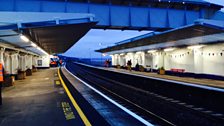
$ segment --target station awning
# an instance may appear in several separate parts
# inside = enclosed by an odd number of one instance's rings
[[[77,13],[52,13],[30,12],[0,12],[0,18],[2,18],[2,22],[0,24],[0,42],[2,47],[4,43],[6,44],[10,44],[10,47],[24,49],[35,53],[38,55],[62,53],[66,51],[87,33],[97,22],[93,14]]]
[[[51,26],[45,27],[41,27],[24,29],[23,31],[24,35],[28,36],[33,42],[35,42],[46,51],[50,54],[61,53],[65,52],[67,50],[73,45],[87,33],[96,23],[97,22],[91,22],[89,23],[83,23],[64,25]]]
[[[171,46],[180,46],[204,43],[224,41],[224,37],[220,38],[220,34],[222,36],[224,32],[223,28],[219,27],[218,27],[204,23],[205,24],[195,24],[193,25],[180,28],[171,30],[157,34],[151,35],[153,34],[149,33],[148,37],[138,37],[137,39],[133,38],[129,40],[126,40],[129,42],[118,44],[114,46],[113,46],[98,50],[95,51],[98,52],[104,53],[108,52],[120,51],[122,50],[137,51],[136,48],[138,48],[141,50],[145,49],[145,50],[153,48],[165,48]],[[148,35],[143,35],[146,36]]]

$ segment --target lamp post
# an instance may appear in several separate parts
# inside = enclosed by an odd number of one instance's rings
[[[92,66],[91,55],[91,48],[89,48],[89,55],[90,63]]]
[[[101,61],[100,62],[103,67],[103,63],[102,58],[103,53],[101,53]],[[102,43],[99,43],[100,49],[102,49]]]

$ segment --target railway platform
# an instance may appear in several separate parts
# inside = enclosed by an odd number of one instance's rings
[[[182,82],[186,82],[186,83],[198,85],[211,87],[222,88],[223,90],[224,86],[224,81],[220,80],[211,79],[201,78],[185,77],[179,76],[163,75],[158,74],[154,72],[142,72],[131,70],[133,71],[129,71],[125,69],[109,68],[110,69],[106,68],[104,69],[113,71],[122,72],[123,72],[131,74],[140,75],[151,77],[164,79],[169,80],[177,81]]]
[[[3,90],[3,104],[0,108],[0,126],[41,126],[39,125],[46,126],[65,126],[78,125],[80,126],[85,125],[89,125],[93,124],[96,125],[100,123],[103,125],[107,124],[99,114],[96,111],[92,112],[91,110],[91,114],[97,121],[89,123],[89,121],[82,112],[79,112],[83,110],[77,109],[78,104],[74,107],[70,99],[71,96],[67,96],[67,90],[63,89],[62,82],[58,76],[58,69],[54,68],[52,69],[39,70],[33,74],[33,76],[26,77],[26,80],[20,80],[16,81],[13,87],[5,88]],[[85,107],[89,107],[87,104]]]

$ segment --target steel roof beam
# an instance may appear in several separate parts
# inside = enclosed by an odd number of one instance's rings
[[[127,6],[125,0],[117,0],[118,3],[114,5],[114,1],[104,4],[102,4],[102,0],[98,0],[100,4],[95,4],[98,2],[94,0],[88,1],[92,3],[81,2],[66,1],[52,1],[48,0],[44,1],[36,0],[9,0],[5,1],[1,0],[0,3],[1,6],[0,11],[13,11],[19,13],[22,11],[31,12],[49,13],[62,14],[87,13],[94,14],[99,21],[95,28],[104,28],[101,26],[108,26],[108,28],[123,27],[127,27],[134,30],[149,29],[163,29],[176,28],[182,26],[186,24],[192,24],[196,19],[203,18],[212,18],[214,13],[221,8],[221,6],[209,4],[204,2],[189,2],[189,1],[184,4],[181,2],[167,2],[169,1],[161,2],[156,1],[146,2],[146,6],[141,2],[145,2],[142,0],[129,0],[129,4]],[[21,23],[22,27],[39,25],[38,24],[39,21],[32,21],[35,23],[27,24],[22,24]],[[45,22],[45,25],[50,25],[55,23],[59,23],[57,19],[53,19],[48,22]],[[194,7],[199,7],[199,9],[193,10],[189,10]],[[176,6],[180,9],[171,8]],[[143,5],[140,9],[138,5]],[[187,10],[185,6],[190,6]],[[169,26],[165,24],[169,21]],[[155,4],[159,5],[155,8]],[[103,0],[104,3],[108,0]],[[178,16],[180,18],[174,18]],[[58,15],[54,17],[59,17]],[[151,6],[149,9],[149,5]],[[170,5],[173,7],[169,7]],[[169,8],[167,11],[168,6]],[[35,16],[32,17],[35,18]]]

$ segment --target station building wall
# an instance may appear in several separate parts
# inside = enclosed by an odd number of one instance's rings
[[[47,67],[48,69],[50,62],[50,56],[48,55],[40,57],[37,59],[37,67]]]
[[[10,74],[11,72],[11,59],[9,53],[4,53],[4,70],[6,74]]]
[[[216,44],[212,45],[207,45],[199,49],[178,48],[172,51],[166,52],[162,51],[158,51],[153,53],[141,52],[133,53],[135,52],[127,53],[125,55],[125,61],[131,60],[132,62],[132,67],[135,67],[136,64],[142,65],[145,67],[150,67],[154,69],[157,69],[164,66],[165,70],[171,70],[172,68],[181,69],[185,69],[185,72],[192,73],[202,74],[206,74],[219,75],[224,76],[224,44]],[[117,55],[112,55],[112,65],[125,65],[127,65],[123,63],[124,59],[121,64],[120,64],[120,60],[117,59],[121,57],[119,54],[115,54]],[[122,58],[123,56],[124,58],[124,54],[122,54]]]
[[[30,55],[26,55],[25,59],[26,57],[26,68],[28,69],[32,69],[32,64],[33,60],[32,62],[32,56]]]
[[[15,53],[11,55],[11,68],[12,66],[11,74],[18,74],[19,63],[18,54],[19,53]]]
[[[165,70],[169,70],[173,68],[181,69],[185,69],[186,72],[192,72],[196,71],[194,69],[194,55],[193,50],[188,49],[184,48],[186,49],[178,49],[173,51],[167,52],[163,52],[165,53],[164,60],[164,66]]]
[[[203,58],[203,60],[201,64],[202,64],[202,69],[203,71],[201,72],[211,74],[220,75],[224,76],[224,54],[223,56],[224,52],[224,44],[217,44],[219,45],[205,46],[203,49],[203,53],[201,54]],[[200,55],[199,52],[198,55]]]

